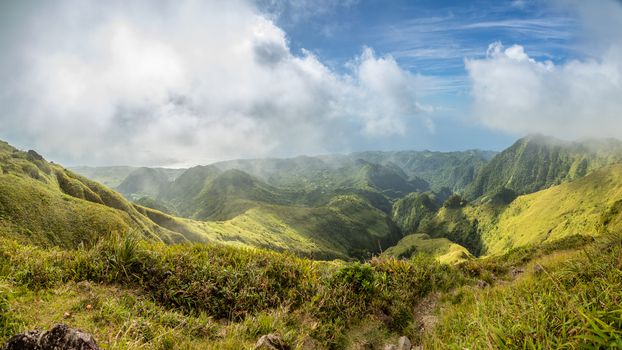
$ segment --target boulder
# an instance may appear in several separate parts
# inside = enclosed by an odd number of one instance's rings
[[[476,285],[477,285],[478,288],[483,289],[488,287],[491,285],[487,282],[482,280],[478,280]]]
[[[16,335],[10,338],[4,346],[2,350],[56,350],[60,349],[67,350],[100,350],[92,336],[79,330],[73,329],[63,324],[58,324],[48,331],[30,331]]]
[[[255,350],[263,349],[264,350],[290,350],[291,347],[281,339],[278,335],[272,334],[264,335],[257,341],[255,346]]]
[[[403,336],[399,338],[398,343],[397,349],[400,350],[411,350],[412,346],[412,345],[408,337],[404,336]]]

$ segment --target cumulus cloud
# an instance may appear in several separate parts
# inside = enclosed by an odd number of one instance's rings
[[[102,3],[67,0],[25,9],[8,9],[11,16],[23,16],[7,29],[12,35],[0,36],[0,43],[7,54],[1,59],[0,77],[6,78],[1,86],[0,97],[4,112],[0,115],[1,137],[22,142],[47,154],[59,155],[74,163],[121,163],[158,165],[193,164],[227,158],[319,152],[345,146],[358,137],[383,137],[405,134],[406,120],[420,113],[414,94],[426,80],[402,69],[390,56],[380,57],[368,48],[349,63],[345,73],[334,72],[310,52],[292,53],[285,32],[252,4],[242,1],[110,2]]]
[[[575,1],[574,7],[583,23],[585,31],[585,58],[559,63],[531,58],[523,46],[517,45],[506,47],[497,42],[490,45],[485,58],[466,60],[465,65],[471,81],[475,115],[479,121],[490,127],[517,134],[532,133],[543,133],[565,138],[614,137],[622,138],[622,52],[622,4],[614,1],[597,1],[588,3]]]

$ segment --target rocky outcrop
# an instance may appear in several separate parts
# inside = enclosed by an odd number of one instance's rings
[[[413,349],[411,342],[409,338],[405,336],[403,336],[399,338],[398,343],[397,345],[391,344],[386,344],[383,350],[409,350]]]
[[[3,348],[3,350],[95,350],[100,350],[92,336],[79,330],[73,329],[63,324],[58,324],[48,331],[40,331],[36,330],[18,334],[10,338]]]
[[[257,342],[255,346],[255,350],[290,350],[291,347],[277,335],[273,334],[269,334],[261,337]]]

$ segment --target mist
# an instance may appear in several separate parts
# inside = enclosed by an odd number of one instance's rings
[[[391,56],[379,56],[366,46],[339,71],[326,65],[311,51],[292,52],[286,34],[272,21],[273,16],[261,12],[254,4],[242,1],[110,2],[103,3],[65,0],[38,6],[34,4],[4,4],[5,16],[19,19],[10,23],[12,33],[2,36],[2,47],[7,48],[0,75],[4,78],[0,98],[4,111],[1,115],[2,137],[17,144],[26,144],[44,154],[61,155],[67,163],[183,166],[233,158],[325,152],[348,149],[357,138],[372,139],[406,134],[408,118],[422,118],[415,92],[430,81],[401,68]]]

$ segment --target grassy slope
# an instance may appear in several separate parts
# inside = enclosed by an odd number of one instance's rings
[[[63,322],[94,334],[103,348],[116,349],[158,348],[163,349],[249,349],[262,334],[277,333],[295,349],[339,349],[378,348],[404,334],[425,348],[453,349],[474,348],[581,348],[596,344],[606,348],[622,342],[620,299],[622,287],[622,235],[606,235],[594,242],[575,236],[563,241],[516,249],[503,256],[470,260],[456,266],[441,265],[428,258],[417,256],[410,260],[376,259],[364,264],[315,262],[285,254],[198,244],[171,246],[140,242],[129,236],[103,241],[91,248],[77,250],[43,249],[0,238],[0,340],[25,329],[48,328],[55,322]],[[421,320],[434,318],[433,309],[419,309],[418,305],[430,293],[441,296],[441,307],[436,328],[422,328]],[[478,278],[489,282],[493,287],[475,288]],[[516,266],[526,271],[517,278],[511,274]],[[414,306],[425,314],[413,313]]]
[[[579,142],[568,142],[538,135],[532,135],[519,140],[513,145],[497,155],[480,170],[474,180],[465,191],[468,199],[474,200],[482,196],[492,197],[503,189],[508,189],[519,195],[535,192],[563,182],[579,178],[598,168],[622,161],[622,142],[615,140],[590,140]]]
[[[173,181],[185,171],[185,169],[148,168],[144,167],[136,169],[127,175],[125,178],[115,189],[126,196],[127,198],[136,199],[146,196],[154,198],[171,182]]]
[[[114,188],[120,185],[130,173],[137,169],[136,167],[126,166],[111,166],[97,167],[80,166],[76,167],[69,167],[68,169],[92,180],[103,184],[111,188]]]
[[[622,228],[622,218],[620,214],[622,207],[622,165],[614,165],[597,170],[585,177],[528,195],[518,197],[510,205],[499,208],[486,204],[467,209],[467,216],[478,221],[487,254],[497,254],[513,247],[554,240],[574,234],[596,235],[609,231],[616,231]]]
[[[236,170],[221,172],[208,167],[195,168],[178,179],[178,187],[171,189],[172,195],[177,190],[183,193],[198,193],[194,199],[195,216],[201,218],[221,218],[225,220],[205,222],[177,218],[155,210],[131,204],[116,192],[46,161],[34,153],[19,152],[6,144],[0,144],[0,233],[5,236],[18,237],[24,242],[71,247],[95,241],[99,236],[136,229],[149,237],[167,242],[179,242],[187,240],[199,242],[212,241],[241,246],[267,248],[320,258],[333,258],[368,257],[370,253],[386,248],[399,240],[400,235],[387,219],[385,214],[357,196],[338,196],[324,206],[316,208],[282,205],[289,203],[288,193],[262,183],[248,175]],[[268,202],[257,202],[258,198]]]
[[[598,169],[583,177],[530,194],[519,196],[509,204],[490,201],[459,208],[449,208],[443,207],[430,219],[426,220],[418,227],[418,231],[426,233],[433,237],[444,237],[469,249],[474,255],[499,255],[515,247],[552,241],[576,234],[593,236],[622,229],[622,164],[617,164]]]
[[[410,234],[401,239],[396,245],[389,248],[383,252],[383,255],[392,256],[399,258],[410,258],[416,254],[421,253],[429,254],[435,257],[439,262],[452,264],[461,262],[473,258],[473,255],[465,248],[445,238],[432,238],[428,235],[423,233],[417,234]]]
[[[412,151],[380,152],[367,152],[355,153],[350,157],[357,157],[368,161],[374,163],[385,165],[393,165],[398,167],[410,177],[416,176],[424,180],[429,183],[432,190],[438,191],[445,187],[456,192],[462,192],[469,183],[472,182],[478,172],[492,157],[495,153],[490,151],[470,150],[471,151],[452,152]]]
[[[437,203],[436,196],[432,193],[411,193],[394,202],[391,215],[393,220],[403,232],[416,232],[421,225],[425,225],[427,221],[431,220],[435,215],[439,208],[439,203]]]
[[[383,249],[395,243],[401,237],[398,231],[387,219],[385,214],[358,197],[353,195],[336,196],[327,206],[316,208],[249,203],[252,207],[240,215],[226,221],[206,221],[182,220],[190,229],[202,234],[210,240],[236,245],[261,247],[280,251],[285,250],[322,259],[331,258],[366,257],[369,253]]]
[[[114,232],[123,232],[134,228],[150,239],[159,239],[169,242],[178,242],[186,239],[182,235],[159,226],[140,213],[120,195],[99,184],[71,172],[55,164],[49,163],[33,152],[20,152],[5,143],[0,143],[0,167],[2,168],[0,176],[0,234],[16,236],[26,241],[42,244],[53,244],[67,247],[75,246],[81,242],[93,242],[97,237]]]
[[[141,242],[132,236],[113,237],[88,249],[64,250],[56,248],[44,249],[0,238],[0,341],[16,332],[37,327],[48,328],[51,323],[61,321],[95,334],[100,344],[113,349],[157,348],[162,349],[248,349],[261,335],[276,331],[296,349],[341,349],[365,346],[380,347],[388,339],[405,333],[414,338],[416,331],[410,307],[432,291],[445,290],[460,281],[460,277],[451,275],[457,271],[423,256],[407,262],[388,258],[375,259],[368,263],[326,263],[297,258],[287,254],[201,244],[166,246],[162,244]],[[64,312],[71,312],[71,317],[63,318]]]
[[[467,348],[478,349],[571,349],[584,348],[589,349],[620,348],[622,344],[622,310],[619,305],[622,298],[622,242],[620,234],[604,236],[586,247],[554,250],[533,259],[516,260],[517,256],[525,259],[526,250],[513,252],[505,256],[470,262],[469,269],[476,271],[486,265],[490,271],[496,271],[494,267],[512,261],[525,271],[514,280],[505,281],[492,279],[493,287],[481,289],[466,286],[446,295],[439,311],[439,325],[424,336],[424,348],[461,349]],[[532,248],[530,252],[538,251]]]

